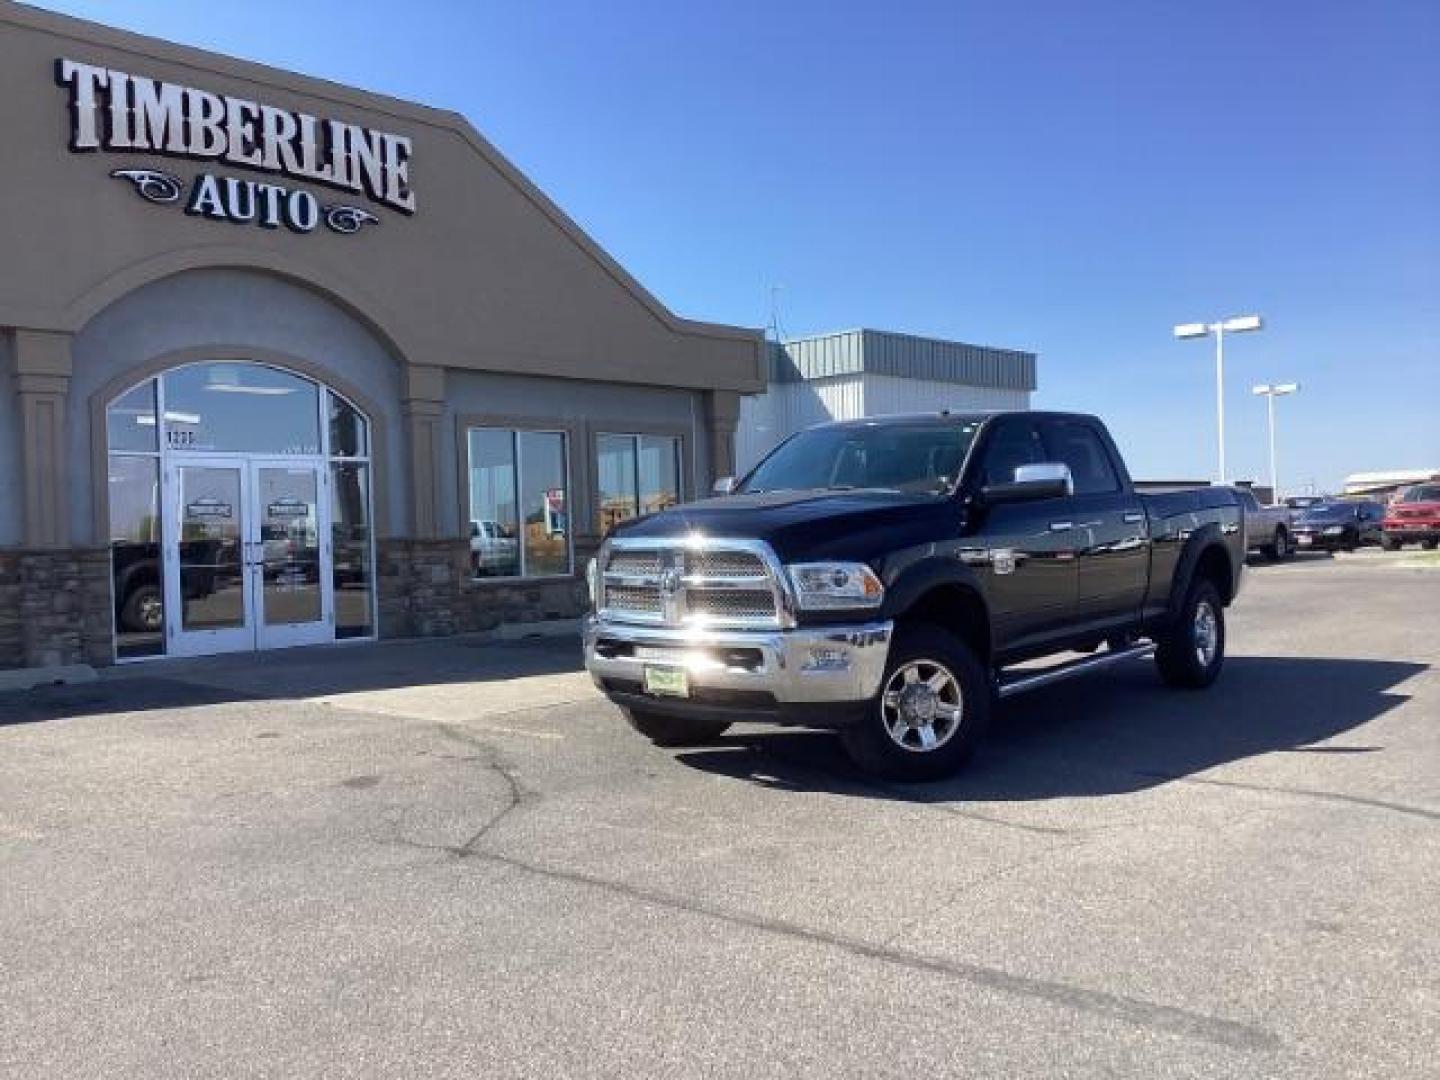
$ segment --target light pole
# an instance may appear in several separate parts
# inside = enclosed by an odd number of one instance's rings
[[[1273,504],[1281,502],[1276,461],[1275,411],[1275,397],[1296,393],[1300,388],[1298,382],[1284,384],[1265,384],[1257,385],[1252,388],[1252,394],[1267,397],[1270,474]]]
[[[1201,337],[1214,333],[1216,340],[1216,393],[1217,415],[1218,466],[1217,482],[1224,484],[1227,479],[1224,419],[1224,334],[1260,330],[1263,326],[1263,319],[1257,315],[1245,315],[1209,323],[1201,322],[1175,325],[1174,336],[1178,339]]]

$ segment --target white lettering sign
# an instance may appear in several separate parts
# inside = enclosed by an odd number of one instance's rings
[[[221,162],[355,192],[408,215],[415,211],[415,196],[410,184],[411,139],[400,135],[162,81],[64,58],[56,61],[56,82],[70,90],[72,152],[143,153]],[[352,232],[375,217],[355,207],[323,207],[312,194],[275,185],[200,175],[185,206],[189,214],[253,222],[270,229],[281,223],[307,233],[323,218],[335,231]],[[184,185],[168,174],[151,170],[116,170],[150,201],[177,202]],[[171,180],[177,185],[172,198],[154,198]],[[347,228],[340,228],[330,218],[331,211],[342,211]],[[144,184],[130,173],[150,177]]]

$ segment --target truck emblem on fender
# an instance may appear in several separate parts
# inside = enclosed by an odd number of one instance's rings
[[[990,559],[993,570],[997,575],[1007,575],[1013,573],[1016,567],[1016,559],[1014,550],[1009,548],[992,550]]]

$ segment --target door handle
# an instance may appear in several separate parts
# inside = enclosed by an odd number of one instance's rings
[[[1049,530],[1053,532],[1062,532],[1071,530],[1074,524],[1069,521],[1058,521],[1049,523]]]

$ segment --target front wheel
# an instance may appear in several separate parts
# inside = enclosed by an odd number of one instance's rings
[[[1289,544],[1287,532],[1283,529],[1278,529],[1274,536],[1273,544],[1270,550],[1272,559],[1276,561],[1283,561],[1289,557]]]
[[[939,780],[956,772],[971,754],[988,726],[992,694],[985,672],[969,647],[950,633],[929,624],[899,628],[892,643],[879,695],[868,704],[862,720],[841,730],[841,739],[849,756],[863,770],[904,782]]]
[[[1401,541],[1397,538],[1389,536],[1382,536],[1381,543],[1383,551],[1391,552],[1399,550],[1402,545]]]
[[[630,726],[660,747],[681,747],[699,745],[711,742],[725,732],[731,725],[724,721],[686,719],[626,708],[624,712]]]
[[[1218,590],[1210,580],[1200,579],[1192,585],[1176,621],[1166,632],[1157,638],[1156,661],[1162,678],[1171,686],[1193,689],[1208,687],[1217,678],[1224,661],[1225,645],[1224,611]]]

